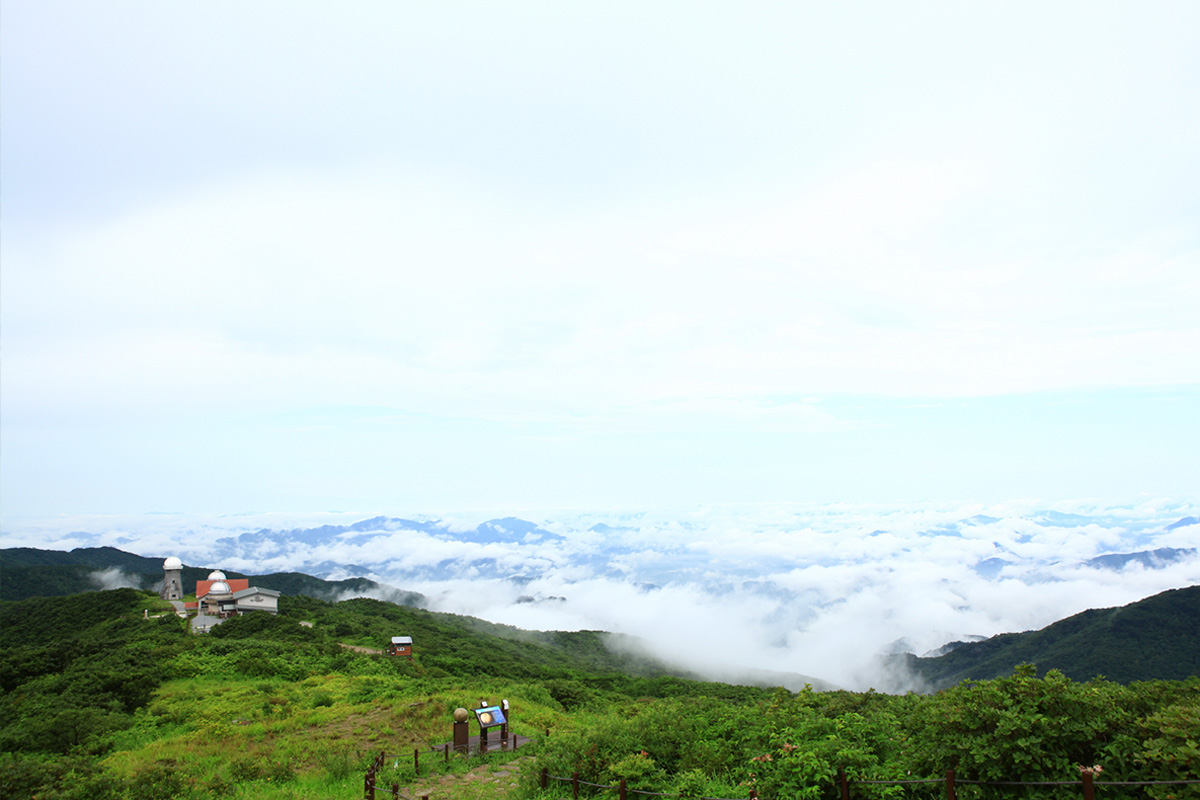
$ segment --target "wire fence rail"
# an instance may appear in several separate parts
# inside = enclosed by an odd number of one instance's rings
[[[843,770],[839,770],[833,787],[840,800],[854,800],[852,786],[944,785],[946,800],[958,800],[957,786],[973,786],[1015,789],[1025,787],[1069,787],[1075,790],[1061,797],[1081,797],[1085,800],[1097,800],[1097,790],[1120,787],[1125,788],[1176,786],[1200,786],[1200,780],[1097,781],[1090,768],[1083,768],[1078,780],[1054,781],[984,781],[957,777],[954,769],[948,769],[943,777],[885,780],[850,778]],[[514,735],[500,740],[497,747],[488,747],[486,739],[481,743],[457,747],[450,744],[428,745],[425,750],[414,749],[412,753],[412,776],[420,776],[422,771],[422,756],[424,752],[427,776],[439,767],[448,767],[452,760],[487,763],[491,756],[513,751],[537,741],[528,737]],[[623,778],[615,785],[595,783],[581,779],[577,772],[568,777],[553,775],[544,767],[540,772],[539,784],[542,790],[548,790],[551,782],[571,784],[571,800],[579,800],[581,788],[589,789],[590,793],[615,792],[618,800],[628,800],[629,796],[683,798],[682,794],[660,792],[629,788]],[[422,794],[417,799],[401,794],[398,782],[380,785],[380,774],[390,760],[397,770],[402,759],[407,760],[408,756],[380,753],[369,766],[364,777],[363,800],[378,800],[376,791],[393,800],[430,800],[430,795]],[[762,800],[754,787],[748,787],[746,795],[739,798],[691,797],[687,800]]]
[[[834,784],[841,800],[853,800],[852,785],[888,785],[941,784],[945,786],[947,800],[958,800],[956,787],[964,785],[995,787],[1077,787],[1082,793],[1083,800],[1095,800],[1097,788],[1200,785],[1200,780],[1128,781],[1096,781],[1092,772],[1082,771],[1080,780],[1064,781],[982,781],[956,778],[954,770],[947,770],[944,778],[889,780],[850,779],[840,771]],[[539,786],[546,791],[551,781],[570,783],[572,788],[572,800],[579,800],[580,787],[617,792],[619,800],[626,800],[631,795],[662,797],[682,797],[682,795],[648,791],[628,788],[624,779],[616,785],[596,784],[580,779],[578,773],[573,773],[570,777],[550,775],[547,769],[542,769]],[[750,787],[745,798],[690,798],[690,800],[760,800],[755,789]]]

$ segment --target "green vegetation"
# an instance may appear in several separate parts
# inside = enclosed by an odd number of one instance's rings
[[[965,644],[938,658],[904,657],[908,669],[936,687],[947,687],[968,679],[982,679],[1011,674],[1018,664],[1035,663],[1047,669],[1056,668],[1075,680],[1087,680],[1099,674],[1121,683],[1152,679],[1180,680],[1200,675],[1200,585],[1164,592],[1128,606],[1085,611],[1037,631],[996,636],[981,642]]]
[[[513,733],[538,740],[526,750],[489,756],[502,761],[525,755],[515,796],[537,800],[540,769],[602,785],[625,780],[630,787],[691,797],[745,797],[752,786],[763,798],[832,798],[839,769],[852,780],[938,778],[952,768],[963,781],[1078,781],[1081,767],[1102,766],[1099,781],[1200,779],[1200,679],[1130,683],[1083,681],[1024,665],[1005,678],[961,683],[934,695],[790,691],[701,682],[669,675],[660,664],[615,655],[602,632],[533,632],[361,598],[336,604],[307,597],[282,597],[280,615],[248,614],[197,637],[154,594],[123,589],[0,603],[0,797],[94,800],[360,798],[364,770],[380,751],[392,755],[378,781],[408,787],[446,772],[463,772],[479,762],[457,759],[447,765],[427,748],[449,741],[452,709],[507,698],[513,707]],[[1077,796],[1061,787],[1000,789],[964,784],[958,797],[1044,799]],[[1104,787],[1103,798],[1198,798],[1200,786]],[[891,786],[858,784],[855,798],[938,798],[945,792],[940,785]],[[416,657],[388,658],[346,648],[382,648],[393,634],[414,637]],[[435,796],[483,796],[465,780],[460,790],[441,789]],[[425,753],[419,775],[411,757],[414,748]],[[563,797],[571,790],[558,784],[543,796]]]
[[[163,578],[163,559],[144,557],[110,547],[93,548],[77,548],[69,552],[24,548],[9,548],[0,550],[5,579],[0,584],[0,600],[11,601],[42,597],[63,596],[105,588],[104,579],[116,572],[122,579],[122,584],[152,590]],[[330,601],[348,594],[370,594],[399,604],[422,605],[425,598],[418,593],[389,587],[364,578],[327,581],[306,574],[291,572],[249,576],[239,572],[224,570],[228,578],[251,578],[253,585],[292,595],[305,595]],[[208,577],[211,568],[186,566],[180,571],[183,584],[188,587]]]

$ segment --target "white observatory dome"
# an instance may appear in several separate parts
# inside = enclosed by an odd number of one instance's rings
[[[211,584],[209,588],[209,594],[220,595],[232,594],[229,584],[222,580],[218,580]]]
[[[215,581],[226,581],[226,576],[223,572],[219,570],[215,570],[208,575],[208,580]]]
[[[168,557],[163,564],[163,570],[178,570],[182,569],[182,563],[180,559],[176,557]]]

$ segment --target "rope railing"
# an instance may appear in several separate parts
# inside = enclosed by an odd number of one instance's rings
[[[953,769],[947,770],[944,778],[868,779],[850,779],[843,770],[839,770],[834,786],[842,800],[852,800],[851,785],[894,786],[928,784],[944,784],[946,800],[957,800],[956,786],[1012,787],[1080,787],[1084,800],[1095,800],[1097,789],[1113,787],[1187,786],[1200,784],[1200,780],[1096,781],[1094,772],[1084,768],[1078,780],[1040,781],[995,781],[958,778]],[[623,778],[617,785],[595,783],[582,779],[575,773],[568,777],[551,774],[543,767],[540,778],[540,789],[547,790],[551,780],[572,785],[572,800],[579,800],[581,787],[595,791],[616,791],[620,800],[626,800],[630,794],[648,797],[684,797],[678,793],[668,793],[629,788]],[[380,753],[373,761],[364,778],[364,800],[376,800],[376,790],[389,791],[393,800],[430,800],[427,794],[416,799],[400,793],[398,783],[393,782],[390,787],[379,787],[377,778],[388,759],[394,759],[398,768],[401,756]],[[514,735],[511,739],[501,740],[500,747],[471,749],[464,747],[452,749],[451,745],[427,746],[429,752],[442,754],[447,765],[452,755],[484,758],[490,754],[515,751],[519,747],[535,740]],[[420,748],[413,750],[413,775],[420,775]],[[747,797],[735,798],[701,797],[688,800],[747,800]],[[759,800],[756,788],[748,787],[748,800]]]
[[[1111,787],[1179,786],[1200,785],[1200,780],[1117,781],[1113,780],[1095,781],[1092,773],[1084,772],[1079,780],[1053,781],[988,781],[956,778],[954,770],[947,770],[945,778],[926,778],[889,780],[867,779],[849,779],[843,772],[839,772],[836,782],[842,800],[851,800],[851,785],[892,785],[945,784],[947,800],[957,800],[955,786],[966,785],[997,787],[1059,787],[1072,786],[1081,788],[1084,800],[1095,800],[1096,790]],[[625,800],[629,794],[660,797],[683,797],[677,793],[661,793],[628,788],[623,779],[616,785],[598,784],[580,779],[577,772],[570,777],[553,775],[543,768],[539,786],[546,791],[551,780],[572,784],[572,800],[578,800],[580,787],[617,791],[620,800]],[[694,800],[748,800],[745,798],[724,798],[702,797]],[[750,787],[748,794],[749,800],[759,800],[756,790]]]
[[[570,777],[552,775],[544,768],[541,774],[540,786],[543,790],[547,789],[549,780],[572,783],[574,800],[578,800],[578,789],[582,786],[602,789],[617,790],[621,800],[625,800],[629,794],[657,797],[682,797],[677,793],[665,793],[634,789],[629,789],[623,779],[616,786],[592,783],[579,778],[576,772]],[[697,797],[689,800],[748,800],[745,798],[731,798]],[[749,795],[750,800],[758,800],[755,791],[751,789]]]

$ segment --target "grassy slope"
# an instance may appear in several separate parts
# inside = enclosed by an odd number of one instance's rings
[[[404,755],[449,740],[452,709],[507,697],[513,705],[513,732],[530,737],[563,724],[567,707],[615,697],[703,692],[706,686],[670,677],[630,678],[620,673],[621,661],[603,648],[602,633],[532,633],[365,599],[333,604],[305,597],[284,597],[280,616],[253,614],[231,620],[206,637],[191,636],[174,615],[145,619],[165,606],[154,594],[124,589],[0,603],[4,691],[0,696],[0,750],[30,754],[0,765],[0,786],[19,796],[20,771],[46,752],[52,765],[81,758],[71,780],[87,782],[90,773],[136,798],[141,790],[166,796],[291,797],[353,796],[360,791],[365,760],[378,751]],[[418,655],[410,660],[357,654],[338,646],[346,642],[378,647],[399,631],[415,637]],[[737,698],[765,696],[760,690],[720,686],[715,691]],[[588,687],[588,674],[600,671],[610,675],[604,683]],[[412,775],[393,767],[384,780],[407,781]],[[98,782],[87,790],[105,796]]]
[[[280,616],[253,614],[229,621],[207,636],[191,636],[173,615],[147,620],[143,613],[163,605],[154,595],[127,590],[0,604],[5,684],[0,695],[0,749],[14,754],[0,760],[0,795],[34,797],[34,789],[59,799],[138,800],[205,798],[323,798],[359,796],[366,761],[380,751],[393,755],[379,783],[415,785],[410,754],[449,740],[452,709],[507,698],[512,704],[514,733],[538,738],[548,728],[554,737],[534,748],[547,753],[544,764],[564,774],[584,768],[592,781],[636,776],[647,789],[683,788],[709,796],[736,797],[748,769],[768,775],[771,763],[750,764],[764,752],[789,762],[794,742],[803,743],[822,770],[861,754],[864,769],[905,769],[914,757],[894,749],[930,726],[946,725],[951,744],[963,737],[955,726],[995,707],[1004,715],[1037,699],[1021,730],[1060,712],[1063,697],[1079,708],[1075,728],[1112,716],[1114,729],[1138,737],[1152,746],[1176,729],[1181,740],[1195,720],[1197,687],[1150,687],[1137,698],[1124,687],[1012,681],[1000,687],[967,688],[933,698],[775,692],[661,676],[623,674],[615,657],[604,653],[601,633],[534,633],[363,599],[334,604],[303,597],[283,597]],[[410,660],[358,654],[338,646],[345,641],[376,647],[400,631],[415,638],[418,656]],[[940,760],[919,766],[921,774],[936,774],[948,765]],[[1020,774],[1016,762],[995,767],[1000,778]],[[1187,749],[1171,740],[1162,763]],[[1095,738],[1103,744],[1114,741],[1104,729]],[[785,769],[774,777],[786,783],[792,773]],[[1095,758],[1091,750],[1070,758]],[[426,771],[439,759],[425,758]]]

